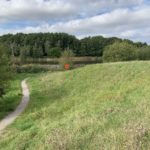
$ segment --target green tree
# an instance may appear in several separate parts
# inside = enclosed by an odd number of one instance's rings
[[[51,47],[51,45],[50,41],[46,40],[46,42],[44,44],[45,54],[48,55],[48,52]]]
[[[73,54],[72,50],[68,50],[70,49],[66,50],[62,53],[59,63],[61,68],[64,69],[65,64],[69,64],[71,69],[72,67],[73,69],[73,59],[72,59],[74,56],[74,52]]]
[[[20,55],[20,60],[22,64],[26,62],[26,60],[29,55],[30,51],[29,46],[25,46],[21,48]]]
[[[27,34],[19,33],[14,35],[10,34],[4,35],[0,37],[0,42],[5,43],[11,47],[10,53],[13,55],[18,57],[19,56],[21,51],[21,47],[28,46],[30,46],[30,57],[36,58],[38,57],[47,56],[47,51],[52,48],[55,47],[60,47],[63,51],[68,48],[73,50],[74,54],[77,56],[102,56],[104,51],[106,47],[118,41],[119,42],[127,42],[127,43],[137,47],[140,48],[148,45],[145,43],[138,42],[136,43],[134,42],[126,39],[124,40],[114,37],[109,38],[105,38],[101,36],[89,37],[84,38],[80,40],[75,37],[75,36],[64,33],[33,33]]]
[[[110,62],[125,61],[136,60],[138,58],[137,53],[137,47],[133,45],[128,43],[129,42],[123,41],[125,42],[116,42],[113,44],[105,48],[103,56],[103,61],[106,62]]]
[[[146,47],[142,47],[138,49],[138,59],[141,60],[150,60],[150,46],[144,46]]]
[[[61,55],[61,49],[59,47],[55,47],[53,48],[52,48],[47,51],[47,55],[50,57],[55,58],[57,57],[58,59]]]
[[[34,58],[42,58],[43,56],[43,54],[42,47],[37,45],[36,43],[32,50],[33,59]]]
[[[8,56],[6,52],[7,51],[7,47],[3,46],[5,45],[0,44],[0,98],[5,92],[5,90],[8,85],[8,83],[10,79],[11,75],[10,74],[10,66]]]

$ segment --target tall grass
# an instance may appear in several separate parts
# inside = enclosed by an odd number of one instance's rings
[[[20,150],[24,149],[33,150],[39,149],[40,150],[71,150],[98,150],[96,149],[104,150],[117,149],[121,150],[150,149],[150,71],[150,62],[133,62],[127,63],[116,63],[91,65],[78,69],[66,72],[46,73],[41,74],[35,77],[31,77],[28,82],[30,86],[31,94],[31,100],[28,108],[23,115],[18,118],[15,123],[8,128],[3,135],[0,135],[0,149],[5,150]]]

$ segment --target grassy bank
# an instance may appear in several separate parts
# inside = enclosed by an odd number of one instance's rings
[[[150,149],[150,71],[150,62],[132,62],[128,63],[115,63],[91,65],[71,71],[63,72],[43,73],[30,78],[28,82],[30,86],[31,94],[31,99],[30,104],[26,111],[5,131],[3,135],[0,135],[0,149],[5,150],[24,150],[22,149],[34,150],[38,149],[43,150],[55,150],[78,149],[92,150],[103,149],[101,150],[117,149],[121,150],[126,149]]]

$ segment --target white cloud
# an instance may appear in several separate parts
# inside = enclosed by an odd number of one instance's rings
[[[67,15],[67,17],[68,17],[74,14],[74,8],[68,3],[64,3],[63,1],[53,0],[49,1],[37,0],[12,0],[8,1],[4,0],[1,0],[0,3],[1,8],[0,15],[0,22],[8,21],[21,20],[25,21],[35,20],[43,20],[48,19],[46,18],[53,19],[57,18],[59,19]]]
[[[80,38],[85,36],[92,35],[98,35],[98,34],[106,36],[116,36],[125,38],[129,38],[136,41],[140,40],[145,42],[146,41],[150,43],[150,30],[149,26],[150,22],[150,5],[146,6],[142,4],[143,0],[111,0],[107,1],[103,0],[73,0],[68,1],[66,0],[50,0],[44,3],[43,0],[36,0],[30,1],[20,0],[12,0],[8,3],[12,3],[7,13],[5,9],[0,12],[0,16],[3,16],[0,20],[4,20],[4,16],[8,16],[5,20],[14,19],[24,18],[26,17],[31,19],[33,18],[36,20],[40,19],[44,16],[48,18],[70,17],[72,18],[65,22],[60,20],[55,23],[49,24],[46,20],[44,23],[40,23],[36,26],[30,26],[22,27],[15,29],[6,29],[0,28],[0,34],[22,32],[26,33],[37,32],[64,32],[76,35]],[[96,15],[98,14],[92,15],[91,10],[95,12],[101,8],[105,9],[111,3],[111,11],[102,14]],[[79,19],[75,19],[71,17],[73,16],[80,15],[78,14],[82,14],[86,17]],[[131,8],[126,8],[130,5],[136,5]],[[31,6],[28,8],[28,4]],[[87,11],[86,8],[90,8]],[[82,8],[84,10],[79,10]],[[22,12],[20,14],[17,12]],[[30,15],[31,11],[33,13]],[[78,5],[78,10],[77,8]]]
[[[129,6],[141,4],[144,1],[142,0],[93,0],[0,0],[1,11],[0,12],[0,22],[10,22],[16,20],[25,20],[23,21],[37,20],[39,21],[49,19],[55,20],[59,19],[66,19],[75,17],[80,16],[86,16],[93,15],[96,13],[102,12],[104,10],[113,9],[113,8]]]

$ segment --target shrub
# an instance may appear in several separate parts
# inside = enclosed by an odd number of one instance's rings
[[[47,55],[50,57],[55,58],[57,57],[58,59],[61,55],[61,49],[57,47],[53,47],[55,48],[51,48],[51,49],[47,51]]]
[[[137,48],[137,47],[130,44],[126,42],[117,42],[107,47],[106,48],[104,51],[103,57],[103,61],[106,62],[110,62],[125,61],[135,60],[138,59]]]
[[[138,50],[138,59],[141,60],[150,60],[150,47],[148,45],[147,47],[143,47]]]
[[[65,50],[62,54],[61,59],[60,57],[59,63],[61,68],[64,69],[65,64],[69,64],[70,65],[70,69],[73,68],[73,62],[72,58],[74,55],[74,53],[70,50]]]

